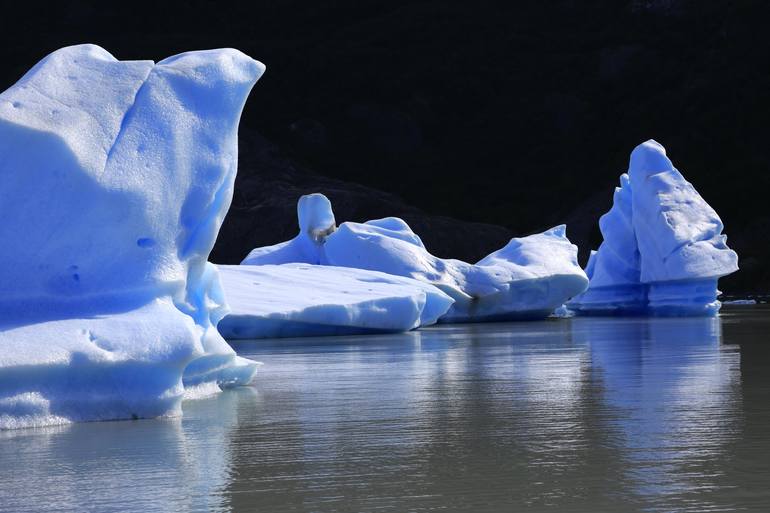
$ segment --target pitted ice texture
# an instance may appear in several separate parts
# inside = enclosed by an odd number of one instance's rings
[[[78,45],[57,50],[40,62],[0,96],[0,241],[0,404],[0,426],[38,424],[50,421],[140,417],[177,412],[185,385],[234,384],[251,380],[257,366],[239,359],[215,329],[225,311],[216,269],[206,261],[230,202],[237,165],[237,130],[243,104],[265,67],[237,50],[225,49],[184,53],[161,61],[119,61],[97,45]]]
[[[717,286],[718,279],[737,270],[738,255],[727,246],[722,221],[714,210],[673,165],[662,145],[652,139],[636,147],[631,154],[628,173],[621,175],[619,188],[615,190],[613,206],[600,220],[600,227],[604,240],[598,250],[592,254],[586,271],[590,279],[589,289],[570,303],[570,308],[584,314],[715,315],[720,308]]]

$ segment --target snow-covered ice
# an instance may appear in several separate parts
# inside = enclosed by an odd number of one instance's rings
[[[348,268],[302,264],[254,266],[218,266],[226,299],[231,311],[219,322],[219,331],[226,338],[239,339],[350,334],[404,331],[435,323],[451,306],[453,300],[434,286],[415,280],[378,272]]]
[[[300,231],[298,235],[291,240],[271,246],[253,249],[242,263],[253,265],[300,263],[319,264],[323,263],[323,249],[326,238],[336,230],[336,223],[330,202],[327,197],[321,194],[303,195],[298,201],[297,212]]]
[[[723,306],[724,305],[755,305],[757,304],[757,300],[753,299],[733,299],[735,300],[730,300],[722,301]]]
[[[559,226],[540,234],[513,239],[503,248],[487,256],[475,265],[453,259],[441,259],[429,253],[420,239],[402,219],[392,217],[360,223],[344,222],[336,229],[330,202],[321,193],[301,197],[298,206],[300,232],[294,239],[277,245],[253,250],[241,264],[258,265],[296,262],[373,270],[414,279],[437,286],[455,301],[439,322],[458,322],[544,318],[570,298],[585,290],[588,280],[577,262],[577,248],[567,240],[564,226]],[[302,220],[314,220],[305,224]]]
[[[620,176],[620,187],[615,190],[613,206],[600,220],[600,228],[604,239],[598,251],[592,253],[586,271],[590,279],[589,289],[569,303],[569,308],[583,314],[715,315],[719,309],[717,282],[719,278],[738,270],[737,254],[727,247],[722,222],[717,214],[673,165],[661,144],[651,140],[636,147],[631,155],[628,173]]]
[[[237,50],[227,49],[184,53],[161,61],[119,61],[97,45],[80,45],[61,49],[44,58],[0,97],[0,240],[4,241],[0,254],[0,428],[80,420],[147,417],[177,413],[185,387],[214,383],[225,386],[250,382],[257,364],[238,357],[215,329],[226,310],[216,268],[206,261],[231,200],[237,160],[237,128],[244,101],[265,67]]]

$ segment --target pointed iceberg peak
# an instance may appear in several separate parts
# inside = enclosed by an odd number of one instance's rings
[[[253,84],[264,72],[266,68],[264,64],[255,60],[237,49],[229,48],[184,52],[159,61],[157,66],[169,66],[194,76],[200,83],[221,83],[226,82],[243,84],[250,88]]]
[[[543,235],[557,238],[566,238],[566,225],[562,224],[554,227],[544,232],[543,231]]]
[[[324,194],[317,193],[307,195],[303,195],[299,200],[297,206],[297,211],[300,233],[306,235],[315,242],[322,242],[330,234],[336,230],[336,222],[330,201]]]
[[[712,315],[719,311],[720,304],[717,299],[717,279],[738,270],[737,254],[727,247],[721,218],[672,164],[663,146],[652,139],[636,147],[631,154],[628,175],[621,175],[621,187],[616,189],[612,209],[600,219],[600,227],[604,240],[599,249],[592,257],[588,271],[591,280],[588,291],[573,300],[570,306],[582,313],[648,313],[664,315]]]
[[[293,239],[271,246],[254,248],[240,264],[249,265],[266,265],[290,263],[324,264],[324,245],[327,238],[337,230],[336,222],[330,201],[325,195],[317,193],[300,196],[297,205],[297,213],[299,228],[299,232]]]
[[[631,180],[642,179],[661,172],[671,171],[675,169],[671,161],[666,155],[666,150],[661,144],[654,140],[650,139],[636,147],[631,153],[629,165],[629,173]]]

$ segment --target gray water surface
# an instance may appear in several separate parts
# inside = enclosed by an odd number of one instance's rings
[[[338,512],[657,511],[770,511],[770,308],[759,306],[726,308],[719,319],[627,319],[587,318],[499,324],[444,326],[398,335],[237,342],[239,353],[265,362],[255,386],[184,404],[184,418],[79,424],[55,428],[0,432],[0,511],[179,511]]]

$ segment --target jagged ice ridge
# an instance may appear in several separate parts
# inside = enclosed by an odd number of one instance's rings
[[[683,315],[715,315],[720,309],[717,286],[718,279],[738,269],[738,255],[727,247],[722,221],[714,210],[673,165],[663,146],[652,139],[635,148],[631,154],[628,173],[620,176],[620,187],[615,190],[612,209],[600,219],[600,228],[604,239],[599,249],[591,254],[586,270],[590,283],[588,290],[571,301],[568,306],[579,314],[591,315],[620,314]]]
[[[392,217],[359,223],[346,222],[337,227],[329,200],[320,193],[301,197],[298,204],[300,232],[294,239],[272,246],[254,249],[243,261],[244,265],[295,263],[319,264],[378,271],[419,280],[437,287],[454,300],[447,313],[439,318],[439,322],[463,322],[544,318],[570,298],[585,290],[587,283],[586,275],[577,263],[577,248],[568,241],[564,225],[539,234],[512,239],[509,244],[474,264],[452,259],[441,259],[429,253],[420,239],[402,219]]]

